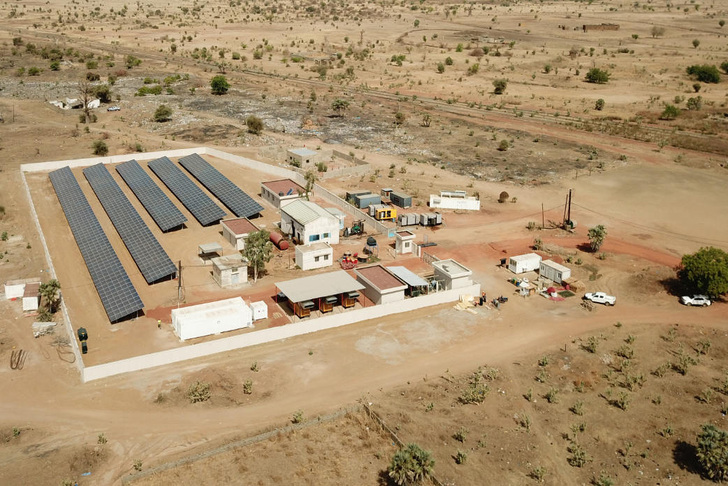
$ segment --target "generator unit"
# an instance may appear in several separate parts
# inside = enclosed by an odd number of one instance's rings
[[[442,224],[442,217],[440,213],[434,212],[428,213],[422,213],[420,216],[420,225],[425,226],[436,226]]]
[[[398,215],[398,226],[405,226],[420,225],[420,215],[417,213],[402,213]]]
[[[373,204],[369,206],[369,215],[373,217],[379,221],[395,221],[397,217],[397,213],[396,209],[390,206],[379,204]]]

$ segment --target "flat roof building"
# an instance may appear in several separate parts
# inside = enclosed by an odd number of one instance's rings
[[[305,167],[308,165],[314,164],[318,162],[318,158],[319,152],[304,147],[302,148],[289,149],[287,152],[287,161],[293,165],[297,165],[299,167]]]
[[[439,281],[442,289],[447,290],[460,288],[472,285],[472,281],[470,277],[472,275],[472,271],[456,261],[452,259],[434,261],[432,264],[435,275],[435,279]]]
[[[233,287],[247,282],[248,261],[239,253],[233,253],[233,254],[212,259],[213,269],[213,278],[222,288]]]
[[[311,311],[318,310],[323,313],[332,311],[335,304],[341,304],[343,308],[354,307],[359,296],[359,291],[365,287],[345,271],[339,271],[324,273],[278,283],[276,285],[279,291],[277,298],[280,305],[282,299],[286,300],[296,316],[301,318],[310,316]]]
[[[291,179],[282,179],[280,180],[261,182],[261,197],[273,205],[274,207],[279,208],[295,200],[306,196],[306,189]]]
[[[259,231],[258,227],[256,226],[246,218],[236,218],[221,221],[223,237],[238,251],[243,250],[245,246],[245,238],[251,233]]]

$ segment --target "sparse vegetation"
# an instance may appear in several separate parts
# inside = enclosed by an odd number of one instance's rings
[[[434,471],[435,462],[430,452],[422,449],[419,445],[412,443],[394,453],[388,469],[388,475],[397,485],[402,486],[418,483],[430,477]]]

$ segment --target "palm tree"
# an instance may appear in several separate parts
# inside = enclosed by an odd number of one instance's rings
[[[394,480],[397,485],[404,486],[418,483],[432,475],[435,464],[430,452],[422,449],[419,445],[412,443],[403,448],[398,450],[394,455],[388,470],[389,477]]]
[[[60,283],[56,279],[52,279],[45,283],[41,284],[39,288],[39,292],[42,298],[45,299],[48,310],[53,314],[56,310],[60,297],[58,293],[61,287]]]

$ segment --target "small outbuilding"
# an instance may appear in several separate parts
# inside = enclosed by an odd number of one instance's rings
[[[414,242],[416,235],[412,232],[408,230],[401,230],[396,232],[395,237],[395,250],[397,254],[407,254],[413,252]]]
[[[357,281],[364,285],[363,293],[373,302],[378,305],[390,303],[404,300],[407,285],[381,265],[373,265],[367,267],[357,268],[353,270],[357,277]]]
[[[258,227],[256,226],[246,218],[236,218],[221,221],[223,237],[238,251],[243,250],[245,246],[245,240],[248,236],[251,233],[259,231]]]
[[[440,284],[441,289],[448,290],[466,287],[472,285],[472,278],[471,280],[472,271],[456,261],[452,259],[434,261],[432,264],[434,271],[434,277]]]
[[[299,167],[306,167],[307,165],[316,164],[318,161],[319,152],[304,147],[302,148],[289,149],[287,152],[287,160],[291,165],[295,165]]]
[[[390,266],[386,269],[406,284],[408,288],[404,291],[406,296],[415,297],[428,292],[429,286],[428,281],[403,266]]]
[[[381,195],[372,193],[368,191],[364,193],[347,193],[347,199],[345,199],[356,207],[360,209],[364,209],[368,208],[371,204],[382,204]]]
[[[433,208],[451,209],[464,210],[480,210],[480,200],[476,197],[467,195],[465,191],[458,190],[454,191],[441,191],[439,196],[435,195],[430,195],[429,207]]]
[[[25,285],[22,301],[22,308],[23,312],[29,312],[38,311],[40,304],[40,296],[39,292],[40,282],[32,282]]]
[[[410,208],[412,205],[412,197],[408,195],[401,193],[392,191],[389,195],[390,200],[392,204],[398,206],[402,208]]]
[[[305,188],[290,179],[280,179],[282,180],[270,181],[261,183],[261,197],[270,203],[276,208],[280,208],[285,205],[293,201],[306,196],[306,192]]]
[[[571,272],[570,268],[550,260],[545,260],[540,262],[539,275],[560,285],[564,280],[568,280],[571,276]]]
[[[222,246],[218,243],[207,243],[198,245],[198,255],[203,261],[207,261],[213,258],[218,257],[223,255],[223,250]]]
[[[267,304],[263,301],[257,301],[255,302],[251,302],[250,307],[252,311],[252,315],[253,321],[257,321],[263,319],[267,319],[268,315],[268,309]]]
[[[339,244],[339,220],[329,212],[312,202],[299,199],[281,208],[281,221],[280,228],[282,232],[293,237],[298,242],[305,245],[320,242],[325,242],[331,244]]]
[[[199,337],[245,328],[252,326],[252,310],[246,305],[241,297],[237,297],[229,299],[175,309],[171,311],[173,329],[175,333],[182,341]]]
[[[213,271],[213,278],[222,288],[233,287],[247,282],[248,266],[248,261],[239,253],[235,253],[230,255],[218,257],[212,259]]]
[[[327,243],[323,242],[319,242],[308,245],[300,245],[296,246],[295,253],[296,265],[303,270],[311,270],[325,267],[333,265],[333,248]]]
[[[13,280],[7,281],[4,285],[4,295],[7,300],[15,300],[23,297],[25,293],[26,285],[35,283],[40,284],[40,278],[31,278],[29,279]]]
[[[538,270],[542,259],[541,256],[535,253],[529,253],[515,256],[509,258],[508,265],[509,270],[517,274]]]

